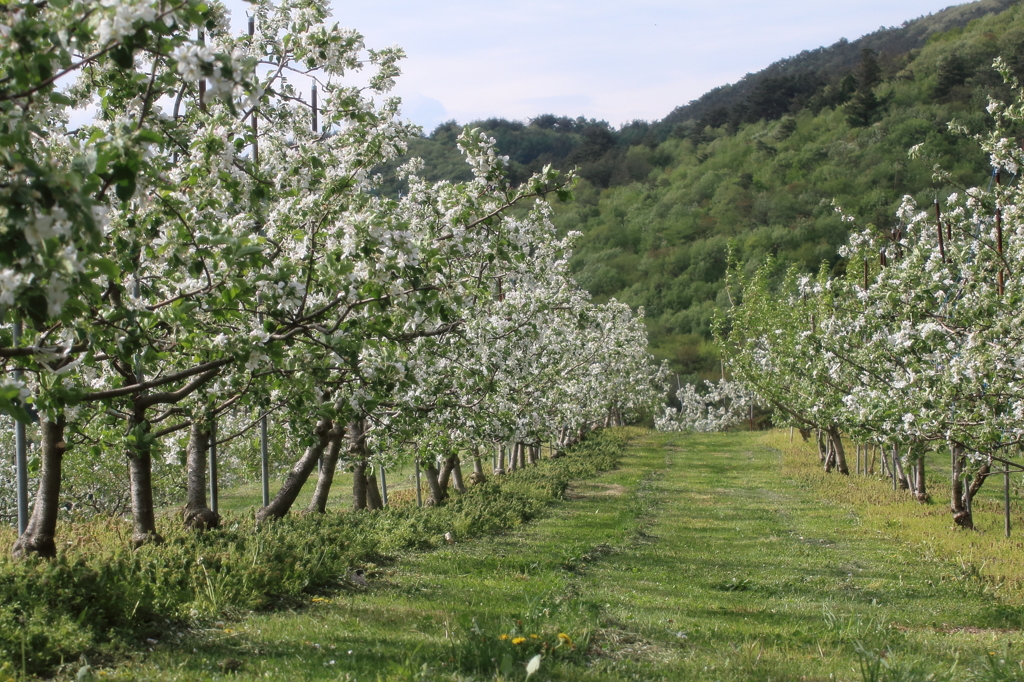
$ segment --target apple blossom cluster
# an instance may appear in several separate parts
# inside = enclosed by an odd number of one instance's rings
[[[711,432],[723,431],[745,419],[753,402],[753,396],[750,390],[741,382],[723,379],[716,383],[705,381],[704,392],[699,392],[693,384],[687,384],[679,389],[676,395],[681,404],[681,408],[666,407],[663,414],[655,418],[655,426],[658,431]]]

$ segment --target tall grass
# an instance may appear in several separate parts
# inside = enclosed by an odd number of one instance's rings
[[[845,476],[822,472],[814,443],[803,443],[798,435],[790,445],[788,433],[773,431],[763,435],[763,443],[781,451],[783,473],[804,484],[813,486],[823,497],[835,503],[852,507],[861,519],[867,532],[880,534],[918,546],[923,556],[945,560],[950,564],[950,579],[966,576],[981,577],[988,587],[1015,602],[1023,601],[1020,596],[1024,581],[1024,517],[1015,485],[1011,500],[1011,538],[1004,537],[1002,490],[1002,476],[993,476],[985,483],[972,507],[977,531],[969,531],[954,527],[950,510],[949,456],[947,452],[929,453],[926,466],[928,487],[931,498],[927,503],[916,502],[906,491],[892,489],[891,480],[880,476]],[[853,456],[853,444],[848,447],[849,457]],[[1013,477],[1019,482],[1020,474]]]

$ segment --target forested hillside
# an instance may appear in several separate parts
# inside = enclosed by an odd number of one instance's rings
[[[575,203],[557,208],[557,226],[585,234],[572,261],[577,280],[600,300],[611,297],[646,308],[653,352],[686,378],[717,372],[717,353],[708,341],[714,311],[729,302],[723,279],[729,249],[752,269],[769,254],[812,272],[825,260],[838,270],[845,266],[836,252],[848,234],[832,203],[879,229],[892,229],[898,202],[907,193],[926,203],[944,192],[932,179],[932,167],[939,162],[964,184],[984,184],[989,165],[972,142],[950,131],[948,124],[954,118],[974,133],[989,129],[992,123],[984,110],[990,96],[1006,99],[1011,93],[991,64],[1001,54],[1019,76],[1024,77],[1024,12],[1017,2],[983,0],[813,51],[777,63],[730,86],[719,88],[654,123],[636,121],[617,130],[594,119],[539,116],[527,124],[496,119],[471,123],[493,135],[501,152],[510,156],[513,181],[548,163],[563,168],[577,167],[582,178]],[[428,177],[459,179],[465,168],[453,143],[462,126],[450,122],[414,144],[410,152],[426,159]],[[925,142],[917,159],[908,158],[907,148]]]

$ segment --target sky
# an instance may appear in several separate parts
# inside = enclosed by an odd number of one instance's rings
[[[334,20],[363,34],[370,49],[399,45],[408,53],[394,93],[403,98],[403,114],[429,132],[440,123],[453,119],[462,123],[490,117],[524,120],[545,113],[601,119],[617,126],[636,119],[657,120],[713,88],[737,80],[780,59],[845,38],[853,40],[882,26],[893,26],[957,3],[950,0],[700,0],[520,0],[511,3],[492,0],[378,0],[358,2],[333,0]],[[228,2],[236,16],[244,13],[244,2]]]

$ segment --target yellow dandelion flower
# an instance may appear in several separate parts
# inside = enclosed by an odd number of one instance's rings
[[[569,635],[565,633],[559,633],[557,636],[560,641],[566,645],[573,646],[573,642]]]
[[[521,644],[526,641],[526,637],[516,637],[511,640],[514,645],[518,645]]]
[[[529,635],[530,639],[539,639],[539,636],[536,634],[531,634]]]
[[[503,634],[499,636],[499,639],[503,641],[509,639],[509,637],[507,634]]]

